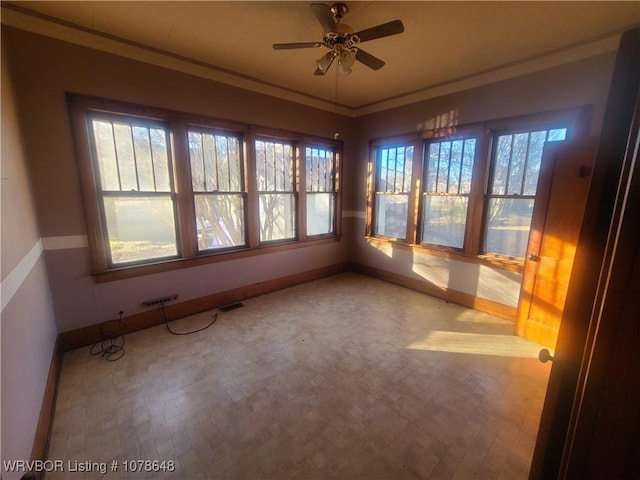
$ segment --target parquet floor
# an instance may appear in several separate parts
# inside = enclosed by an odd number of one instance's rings
[[[527,477],[550,367],[535,359],[539,346],[511,335],[512,325],[506,321],[371,278],[349,273],[312,282],[243,302],[245,307],[220,314],[214,326],[195,335],[173,336],[162,325],[128,335],[123,358],[113,363],[88,354],[88,347],[65,354],[48,458],[65,462],[108,462],[108,474],[61,471],[47,473],[46,479],[86,478],[257,479],[449,479],[518,479]],[[175,461],[175,472],[124,472],[124,460]],[[213,311],[171,323],[175,330],[188,330],[209,321]],[[111,471],[114,459],[120,468]]]

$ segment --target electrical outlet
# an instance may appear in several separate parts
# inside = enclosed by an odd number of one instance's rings
[[[147,306],[151,306],[164,304],[177,299],[179,295],[175,294],[172,294],[174,295],[170,295],[163,297],[161,297],[154,299],[143,301],[143,305]]]

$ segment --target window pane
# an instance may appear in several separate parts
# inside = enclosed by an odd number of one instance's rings
[[[118,170],[114,144],[112,125],[108,122],[95,120],[92,122],[93,128],[93,132],[96,149],[97,159],[100,176],[102,190],[112,191],[116,191],[120,190]]]
[[[167,140],[167,135],[165,130],[157,128],[149,128],[152,156],[153,159],[156,191],[169,192],[171,188],[169,170],[169,166]]]
[[[427,192],[436,192],[436,183],[438,168],[438,162],[440,147],[440,143],[432,143],[429,147],[429,152],[428,161],[426,189]]]
[[[463,248],[468,202],[468,197],[456,196],[442,196],[424,195],[424,211],[422,241],[428,243],[458,248]]]
[[[198,244],[198,250],[213,249],[245,245],[244,210],[244,203],[242,195],[238,194],[229,195],[199,194],[195,196],[195,204]]]
[[[257,187],[258,191],[267,191],[267,159],[266,146],[265,142],[259,141],[255,142],[256,167],[256,171]]]
[[[449,163],[451,152],[451,142],[442,142],[441,145],[439,158],[438,162],[438,166],[436,187],[436,191],[443,193],[447,192],[447,188],[449,167]]]
[[[117,123],[114,123],[114,130],[116,151],[120,177],[121,191],[137,191],[138,187],[131,133],[131,129],[129,125]]]
[[[449,175],[447,193],[459,193],[459,185],[461,173],[462,159],[462,154],[463,142],[459,140],[452,142],[451,151],[451,156],[449,168]]]
[[[204,185],[205,191],[213,191],[218,190],[218,183],[216,163],[216,153],[213,135],[204,133],[205,134],[201,134],[202,140],[203,171],[205,183]]]
[[[524,173],[524,169],[528,151],[528,145],[529,133],[514,134],[509,176],[508,183],[507,195],[518,195],[522,194]]]
[[[175,223],[172,199],[168,196],[158,197],[104,197],[104,206],[112,263],[116,264],[168,257],[177,255],[177,246],[175,232]]]
[[[307,235],[315,235],[331,233],[334,231],[334,196],[329,193],[307,193]]]
[[[535,195],[536,193],[543,149],[547,132],[545,131],[540,131],[538,132],[532,132],[530,138],[529,153],[526,166],[523,195]]]
[[[334,182],[335,153],[325,148],[317,148],[307,147],[305,151],[306,171],[307,235],[311,236],[332,233],[334,232],[335,196],[331,193],[335,191]]]
[[[380,159],[379,176],[377,184],[377,191],[388,192],[393,190],[388,179],[389,177],[388,150],[389,149],[381,149],[379,153],[380,155]],[[393,175],[390,177],[393,178]]]
[[[283,171],[284,175],[283,190],[286,191],[294,191],[294,187],[295,183],[294,178],[293,148],[291,145],[290,145],[283,145]]]
[[[495,159],[493,177],[493,183],[491,193],[498,195],[504,195],[506,192],[507,177],[511,154],[511,144],[513,135],[500,135],[498,139]]]
[[[333,151],[321,148],[313,148],[307,147],[305,156],[306,162],[306,186],[307,192],[330,192],[334,191],[334,183],[333,179],[334,173],[334,163],[335,154]]]
[[[256,175],[258,191],[284,191],[293,192],[295,186],[293,149],[293,145],[275,142],[255,140],[256,164]]]
[[[470,193],[471,189],[472,176],[475,156],[476,140],[474,139],[468,139],[464,141],[461,178],[460,181],[460,193]]]
[[[141,191],[155,191],[155,185],[153,168],[153,164],[151,156],[151,149],[149,139],[149,128],[138,126],[132,126],[132,132],[135,157],[138,175],[139,187]]]
[[[429,145],[426,172],[426,193],[470,193],[476,141],[475,139],[466,139],[450,141],[433,142]]]
[[[567,128],[562,128],[558,129],[553,129],[549,130],[549,134],[547,140],[548,141],[562,141],[566,140],[567,132]]]
[[[202,134],[198,132],[188,132],[189,153],[192,179],[192,187],[195,192],[206,191],[205,175],[204,170],[204,160],[203,141]]]
[[[377,234],[390,237],[399,238],[406,238],[408,196],[400,194],[398,195],[376,195],[376,203],[375,207],[376,215],[375,230]]]
[[[376,181],[376,191],[381,192],[389,192],[408,193],[411,189],[411,183],[413,156],[414,150],[413,146],[403,146],[399,147],[391,147],[379,148],[377,153],[378,169],[378,173]]]
[[[214,157],[217,168],[217,190],[222,191],[230,191],[230,179],[229,174],[230,170],[228,146],[228,141],[226,136],[215,136],[215,153]]]
[[[394,191],[401,192],[405,192],[405,186],[407,170],[406,165],[405,151],[404,148],[396,149],[396,178],[395,187]]]
[[[408,147],[403,147],[405,152],[404,159],[405,157],[404,172],[404,177],[403,192],[407,193],[411,191],[412,169],[414,157],[414,149],[412,145]]]
[[[235,192],[243,191],[243,182],[239,139],[235,137],[228,137],[228,153],[230,161],[230,191],[237,191]]]
[[[189,151],[192,179],[192,185],[195,192],[242,192],[243,188],[239,141],[236,137],[196,131],[189,131]]]
[[[524,258],[526,251],[534,203],[534,199],[492,198],[489,202],[488,217],[484,251],[515,257]]]
[[[260,240],[264,242],[269,241],[295,238],[296,233],[295,228],[295,196],[292,194],[259,194],[259,201],[260,225]]]
[[[96,158],[101,180],[100,184],[102,191],[162,191],[166,192],[170,191],[169,163],[167,149],[166,132],[161,128],[113,122],[106,120],[92,120],[93,134],[96,150]]]

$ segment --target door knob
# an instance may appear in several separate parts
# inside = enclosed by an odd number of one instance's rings
[[[533,253],[531,253],[528,258],[530,261],[534,262],[538,262],[540,261],[540,257],[537,255]]]
[[[538,355],[539,360],[543,363],[547,363],[549,361],[554,361],[554,357],[551,354],[548,349],[544,348],[542,349],[541,349]]]

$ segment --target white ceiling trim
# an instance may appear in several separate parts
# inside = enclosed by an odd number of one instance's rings
[[[49,37],[181,72],[283,99],[311,107],[351,117],[355,117],[386,110],[429,99],[504,80],[614,51],[619,47],[620,34],[605,37],[588,43],[472,75],[467,77],[432,86],[428,86],[420,90],[356,108],[352,108],[292,90],[284,88],[198,61],[134,43],[53,18],[7,7],[3,5],[1,19],[3,24]]]

